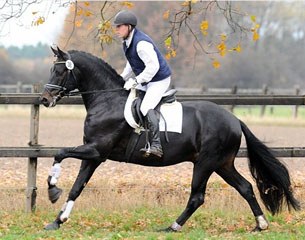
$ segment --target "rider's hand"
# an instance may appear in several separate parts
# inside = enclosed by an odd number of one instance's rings
[[[124,85],[124,89],[129,90],[136,87],[138,84],[135,78],[129,78],[125,83]]]

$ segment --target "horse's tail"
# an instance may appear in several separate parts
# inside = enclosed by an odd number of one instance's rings
[[[267,146],[258,139],[253,134],[246,125],[246,124],[241,121],[240,120],[242,131],[244,134],[246,141],[248,153],[249,163],[249,167],[252,175],[256,182],[261,198],[263,202],[266,207],[273,215],[280,212],[282,208],[284,202],[286,202],[289,210],[293,207],[296,211],[300,209],[300,205],[293,195],[289,173],[286,167],[275,157]]]

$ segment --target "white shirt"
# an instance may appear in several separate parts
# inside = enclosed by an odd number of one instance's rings
[[[160,67],[157,55],[152,44],[146,41],[139,41],[136,48],[137,53],[139,57],[143,62],[145,66],[144,70],[137,76],[136,75],[136,79],[138,83],[142,83],[151,81],[158,71]],[[124,80],[128,80],[131,76],[133,73],[132,69],[129,62],[128,63],[128,59],[126,65],[121,75]],[[125,40],[127,48],[129,47],[132,40],[134,33],[134,29],[130,34],[129,38]]]

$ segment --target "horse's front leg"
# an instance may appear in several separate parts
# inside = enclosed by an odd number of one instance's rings
[[[81,193],[93,174],[96,168],[101,164],[102,160],[96,161],[89,161],[83,160],[76,180],[69,194],[68,198],[66,202],[63,206],[55,220],[51,223],[46,226],[44,230],[55,230],[59,229],[61,224],[65,222],[66,222],[69,217],[73,207],[75,201]]]
[[[56,186],[56,184],[60,175],[61,169],[61,163],[63,159],[70,157],[90,161],[98,161],[102,158],[101,157],[99,153],[92,144],[86,144],[77,147],[71,148],[64,148],[59,151],[55,156],[54,159],[55,159],[47,180],[48,184],[48,190],[49,200],[53,203],[55,203],[59,198],[62,192],[62,190]]]

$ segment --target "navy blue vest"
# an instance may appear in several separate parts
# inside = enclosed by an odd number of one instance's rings
[[[151,81],[153,82],[162,80],[170,76],[171,74],[171,70],[165,59],[160,52],[156,46],[151,38],[144,33],[136,29],[134,29],[134,33],[133,38],[128,48],[127,49],[126,44],[123,44],[123,48],[127,59],[130,64],[132,69],[136,76],[137,76],[145,69],[145,65],[138,55],[136,48],[139,41],[146,41],[152,44],[157,54],[158,59],[160,67],[158,71]]]

